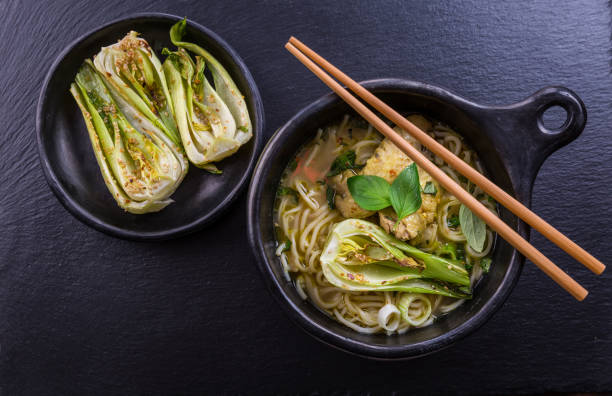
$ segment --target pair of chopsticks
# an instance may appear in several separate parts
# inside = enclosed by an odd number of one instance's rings
[[[534,263],[547,275],[578,300],[582,301],[589,292],[562,270],[458,184],[437,166],[427,159],[424,155],[390,127],[372,111],[330,76],[330,74],[381,113],[410,134],[427,148],[517,216],[561,248],[596,274],[601,274],[606,266],[548,223],[451,152],[426,133],[422,131],[400,114],[305,45],[292,36],[284,47],[290,52],[337,94],[380,132],[389,139],[419,166],[433,177],[441,185],[515,248]]]

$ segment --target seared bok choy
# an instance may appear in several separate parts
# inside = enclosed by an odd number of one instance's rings
[[[164,124],[148,117],[130,96],[124,97],[113,91],[115,86],[105,75],[97,71],[90,60],[86,60],[80,69],[70,90],[82,112],[98,164],[105,182],[118,205],[127,211],[136,214],[159,211],[173,201],[168,197],[174,192],[187,172],[188,164],[180,147],[175,144],[170,128],[163,128]]]
[[[328,281],[339,288],[354,291],[399,291],[419,293],[427,293],[459,298],[471,298],[469,274],[461,262],[440,257],[424,252],[387,234],[382,228],[365,220],[347,219],[335,225],[329,235],[320,258],[323,272]]]
[[[111,88],[114,94],[118,94],[117,101],[129,104],[128,108],[137,110],[140,114],[135,114],[131,111],[126,112],[128,117],[139,118],[142,114],[152,123],[170,137],[175,144],[180,145],[180,140],[173,116],[173,110],[165,77],[160,62],[146,40],[138,37],[136,32],[132,31],[117,43],[103,48],[94,58],[94,64],[98,71],[105,77],[105,81]]]
[[[234,154],[241,145],[245,144],[252,136],[252,128],[246,104],[241,93],[225,68],[207,51],[195,44],[182,41],[187,21],[183,20],[171,27],[170,36],[173,44],[180,48],[173,53],[165,49],[164,54],[169,55],[162,66],[168,81],[169,90],[181,139],[189,160],[197,166],[215,172],[216,168],[213,163]],[[209,71],[213,79],[214,86],[209,82],[204,73],[206,67]],[[193,52],[196,56],[195,63],[185,50]]]

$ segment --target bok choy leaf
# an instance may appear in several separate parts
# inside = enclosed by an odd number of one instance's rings
[[[387,234],[382,228],[365,220],[347,219],[335,225],[330,232],[321,256],[321,263],[324,275],[330,283],[345,290],[360,291],[398,291],[436,294],[460,298],[471,298],[469,274],[461,262],[440,257],[424,252]]]

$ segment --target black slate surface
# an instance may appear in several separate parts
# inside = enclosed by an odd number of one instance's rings
[[[509,301],[483,328],[446,351],[417,360],[402,362],[375,362],[348,355],[312,340],[282,314],[264,287],[246,241],[244,195],[220,221],[202,232],[171,242],[150,244],[127,242],[96,232],[70,216],[47,188],[38,160],[35,141],[35,108],[43,78],[51,61],[71,40],[98,25],[133,12],[156,11],[186,15],[220,34],[241,54],[259,84],[266,113],[267,136],[302,107],[328,90],[282,48],[290,34],[298,37],[355,78],[402,77],[439,84],[476,101],[488,104],[509,104],[549,84],[565,85],[582,96],[590,115],[586,130],[577,141],[553,155],[544,165],[534,187],[533,206],[544,218],[609,265],[612,230],[612,151],[610,3],[604,1],[426,2],[322,2],[300,1],[274,2],[118,1],[0,1],[0,217],[0,394],[119,394],[262,393],[386,393],[391,391],[475,394],[556,391],[612,391],[612,269],[597,278],[539,235],[534,234],[531,242],[592,292],[585,302],[577,303],[529,263]]]

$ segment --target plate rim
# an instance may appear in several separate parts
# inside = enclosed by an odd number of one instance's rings
[[[116,24],[128,21],[149,18],[157,18],[178,21],[184,18],[168,13],[152,12],[136,13],[110,21],[80,35],[70,42],[53,61],[46,74],[39,96],[36,109],[36,141],[40,163],[47,183],[58,200],[67,211],[83,223],[99,231],[111,236],[136,241],[156,241],[174,239],[198,231],[218,219],[247,187],[247,183],[258,159],[262,144],[265,119],[262,98],[256,83],[244,61],[234,49],[220,36],[210,29],[192,20],[187,18],[187,24],[210,37],[222,47],[235,62],[251,91],[255,111],[250,117],[257,127],[253,132],[253,151],[243,175],[230,192],[221,202],[203,215],[188,223],[179,226],[158,231],[134,231],[119,227],[102,220],[80,205],[62,185],[55,173],[51,168],[51,163],[44,148],[43,130],[45,126],[44,115],[47,106],[48,96],[48,86],[58,67],[67,56],[83,41],[95,34]]]

